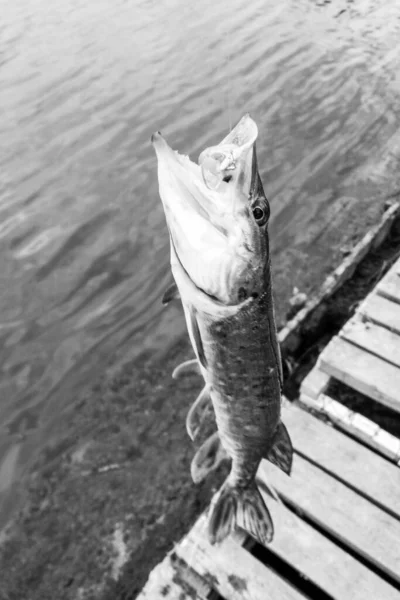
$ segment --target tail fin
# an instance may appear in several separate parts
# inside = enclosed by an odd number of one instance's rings
[[[230,484],[228,479],[223,486],[215,504],[211,506],[211,511],[209,519],[208,530],[209,539],[211,544],[222,542],[237,527],[244,529],[260,543],[265,545],[272,541],[274,533],[272,518],[266,505],[255,483],[244,489],[235,487]]]

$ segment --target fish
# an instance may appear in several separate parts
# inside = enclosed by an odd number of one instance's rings
[[[250,115],[246,114],[220,143],[205,149],[200,155],[197,163],[171,148],[160,132],[153,133],[151,140],[156,153],[159,190],[169,234],[171,271],[175,282],[171,296],[180,298],[195,358],[175,368],[174,377],[197,370],[203,377],[205,386],[189,412],[186,427],[192,439],[196,438],[209,403],[214,412],[217,429],[198,450],[191,464],[192,479],[197,483],[226,460],[231,464],[230,472],[210,508],[207,528],[210,544],[218,544],[238,528],[244,529],[261,544],[266,545],[273,540],[274,528],[270,513],[256,483],[257,470],[262,459],[266,459],[290,476],[293,457],[293,449],[289,434],[281,419],[282,390],[283,382],[281,358],[276,329],[272,285],[268,227],[270,215],[270,206],[264,191],[258,167],[256,148],[258,127]]]

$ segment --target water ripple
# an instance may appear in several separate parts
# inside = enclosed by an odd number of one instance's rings
[[[2,266],[0,280],[0,420],[8,426],[8,437],[0,436],[0,469],[4,470],[7,491],[12,487],[12,473],[44,444],[43,431],[51,435],[51,424],[83,385],[100,374],[111,357],[116,361],[133,356],[146,346],[159,346],[183,328],[180,312],[165,312],[159,300],[170,279],[168,260],[169,249],[163,212],[158,197],[155,158],[149,141],[152,131],[161,128],[174,146],[196,158],[204,146],[214,144],[244,112],[251,111],[260,128],[259,163],[273,210],[271,225],[272,246],[277,265],[289,263],[286,277],[295,277],[296,269],[307,269],[311,239],[314,253],[324,246],[321,224],[329,214],[331,228],[340,228],[342,214],[353,212],[358,188],[366,198],[395,185],[400,157],[398,122],[400,7],[396,1],[361,0],[337,19],[333,7],[320,7],[313,1],[232,0],[229,6],[209,0],[196,3],[110,0],[44,3],[39,0],[16,0],[3,6],[0,24],[0,245]],[[28,436],[20,447],[13,442],[16,435]]]

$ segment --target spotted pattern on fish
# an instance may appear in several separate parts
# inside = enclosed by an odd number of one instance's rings
[[[152,137],[157,155],[160,190],[171,238],[171,264],[173,275],[180,293],[190,338],[210,395],[218,429],[198,450],[192,462],[192,477],[199,482],[228,455],[232,461],[231,471],[215,504],[210,508],[209,535],[211,543],[220,542],[237,525],[244,528],[264,545],[272,540],[273,524],[268,510],[255,482],[258,466],[265,457],[286,472],[290,472],[293,451],[289,436],[281,421],[282,365],[275,324],[271,284],[268,227],[270,207],[259,175],[256,152],[257,126],[249,115],[245,115],[219,145],[202,151],[197,165],[173,152],[159,133]],[[192,431],[192,417],[196,412],[196,406],[189,420],[188,430]]]

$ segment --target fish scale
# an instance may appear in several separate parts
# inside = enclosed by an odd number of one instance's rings
[[[274,352],[269,343],[269,320],[265,312],[265,299],[261,297],[253,302],[251,309],[239,310],[237,315],[223,323],[219,321],[216,326],[202,327],[203,341],[208,365],[206,382],[213,388],[211,396],[223,445],[229,446],[229,437],[239,435],[242,426],[258,426],[257,419],[265,421],[260,428],[259,437],[261,441],[274,432],[280,418],[280,404],[275,401],[280,392],[279,370]],[[249,330],[253,322],[257,323],[256,331],[249,337]],[[246,396],[252,398],[250,416]],[[260,409],[257,408],[257,398],[261,398]],[[268,396],[273,400],[268,403]]]
[[[160,196],[163,202],[171,241],[171,267],[177,291],[168,291],[167,297],[179,296],[182,302],[189,335],[205,385],[188,414],[186,425],[189,434],[194,440],[211,403],[215,414],[217,429],[201,446],[195,455],[191,465],[192,478],[197,484],[223,462],[229,460],[232,464],[230,473],[210,511],[208,532],[211,543],[220,542],[237,527],[242,527],[264,545],[273,538],[273,524],[267,507],[255,483],[256,472],[261,461],[264,457],[290,475],[293,451],[289,435],[281,420],[282,367],[275,322],[270,269],[268,229],[269,205],[265,196],[258,170],[255,142],[258,131],[254,122],[247,114],[220,144],[202,152],[197,165],[173,152],[159,133],[153,135],[153,144],[157,153]],[[193,369],[193,360],[175,369],[174,374]],[[212,255],[212,244],[217,244],[218,252]],[[190,210],[195,218],[190,222]],[[201,225],[201,239],[197,229]]]

